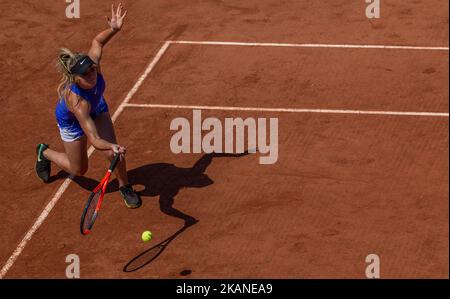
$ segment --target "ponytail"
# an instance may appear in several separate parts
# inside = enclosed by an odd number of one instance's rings
[[[78,54],[72,53],[69,49],[65,48],[61,48],[58,57],[57,66],[62,76],[60,83],[58,86],[57,91],[59,99],[64,99],[64,101],[67,101],[67,97],[70,91],[70,86],[76,82],[75,77],[70,70],[75,64],[78,56]]]

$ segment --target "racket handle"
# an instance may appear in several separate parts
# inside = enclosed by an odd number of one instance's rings
[[[109,169],[110,172],[113,172],[120,158],[120,154],[116,153],[115,153]]]

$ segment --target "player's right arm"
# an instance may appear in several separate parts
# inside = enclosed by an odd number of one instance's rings
[[[98,133],[94,122],[90,115],[90,104],[88,101],[81,99],[77,99],[77,95],[70,93],[69,98],[69,102],[75,103],[72,107],[73,112],[90,143],[98,150],[106,151],[107,150],[112,150],[121,154],[125,154],[125,148],[116,144],[113,144],[101,138]]]

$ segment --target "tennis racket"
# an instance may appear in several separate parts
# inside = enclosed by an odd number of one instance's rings
[[[113,159],[107,172],[104,177],[101,181],[94,189],[91,193],[88,199],[85,207],[82,214],[80,226],[80,231],[82,235],[86,235],[90,233],[97,217],[106,191],[107,186],[109,182],[111,175],[115,168],[119,160],[120,154],[116,153]]]

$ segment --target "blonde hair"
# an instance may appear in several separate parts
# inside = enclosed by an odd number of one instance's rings
[[[65,48],[61,48],[59,52],[57,65],[60,72],[62,76],[60,83],[58,86],[57,91],[59,99],[63,99],[67,102],[67,97],[70,92],[70,86],[76,82],[75,75],[71,73],[70,69],[75,65],[78,58],[79,58],[80,54],[76,53],[72,53],[69,49]]]

